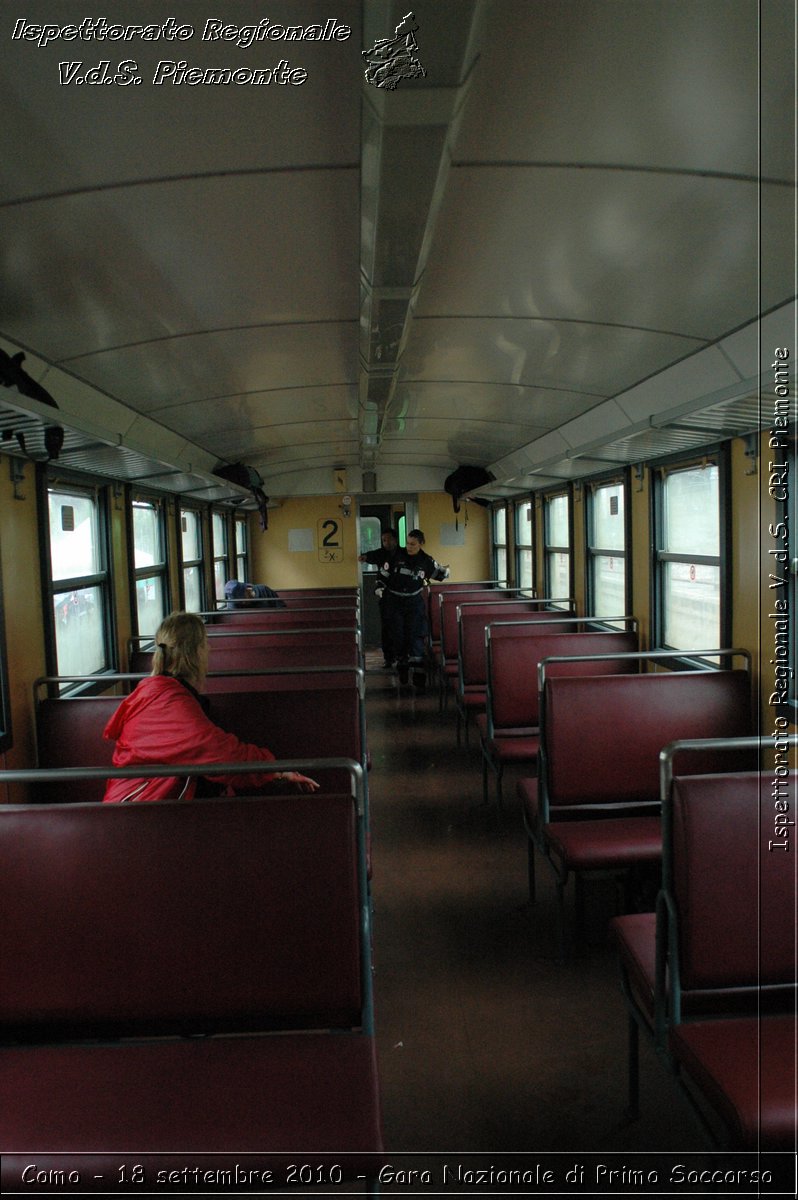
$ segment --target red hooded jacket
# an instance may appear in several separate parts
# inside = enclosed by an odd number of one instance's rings
[[[138,684],[133,693],[122,701],[104,730],[104,737],[117,742],[113,756],[113,766],[124,767],[140,764],[172,763],[181,765],[241,761],[274,761],[274,756],[269,749],[241,742],[235,735],[225,732],[205,715],[197,698],[180,680],[167,675],[149,677]],[[104,800],[112,802],[193,798],[197,784],[196,778],[108,779]],[[258,787],[274,778],[269,774],[214,777],[234,788]]]

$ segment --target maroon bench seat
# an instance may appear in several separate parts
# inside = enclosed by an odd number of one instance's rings
[[[443,706],[449,679],[457,676],[457,651],[456,606],[469,601],[485,600],[496,603],[503,594],[503,590],[483,584],[467,585],[448,585],[444,583],[431,585],[429,596],[429,629],[430,647],[433,658],[433,667],[438,677],[440,706]]]
[[[292,628],[293,629],[316,628],[326,625],[358,627],[359,623],[359,610],[353,605],[326,606],[245,611],[220,610],[207,616],[212,623],[208,625],[209,637],[211,629],[231,626],[245,630]]]
[[[757,771],[679,777],[671,782],[668,769],[680,745],[679,770],[702,749],[701,743],[679,743],[669,749],[663,791],[663,890],[656,914],[618,917],[613,923],[629,1017],[629,1103],[632,1114],[638,1107],[637,1028],[646,1030],[720,1117],[734,1147],[744,1149],[793,1149],[796,1130],[794,1058],[783,1049],[795,1045],[795,879],[768,847],[773,833],[773,810],[761,803],[762,775]],[[758,743],[756,738],[726,743],[728,750]],[[793,771],[784,784],[794,790],[798,777]]]
[[[310,668],[336,666],[356,668],[361,665],[360,652],[354,637],[330,643],[306,644],[295,641],[288,645],[270,638],[266,643],[259,641],[257,636],[245,635],[241,640],[209,638],[209,671],[266,670],[272,668]],[[131,672],[150,673],[152,666],[152,651],[133,650],[128,658]]]
[[[205,626],[210,647],[228,647],[248,644],[267,646],[316,646],[349,644],[358,641],[358,629],[350,625],[326,625],[293,629],[289,626],[282,628],[247,628],[233,624],[218,626]]]
[[[378,1088],[371,1018],[369,943],[364,904],[363,840],[352,795],[299,796],[133,805],[10,806],[0,809],[0,895],[6,919],[0,929],[0,952],[7,967],[0,981],[0,1085],[4,1114],[2,1145],[6,1183],[31,1157],[67,1168],[79,1154],[92,1153],[91,1170],[116,1181],[120,1154],[134,1148],[143,1155],[179,1151],[184,1158],[250,1151],[266,1166],[278,1152],[367,1153],[381,1148]],[[99,1044],[94,1040],[120,1037],[128,1041]]]
[[[493,595],[486,596],[484,591],[470,592],[445,591],[438,594],[440,634],[440,645],[438,653],[439,706],[442,710],[447,704],[449,690],[456,690],[460,670],[459,659],[459,613],[462,607],[468,603],[483,605],[487,608],[496,606],[498,613],[508,617],[513,614],[522,614],[532,617],[542,601],[535,601],[529,596],[518,596],[519,589],[500,589]]]
[[[439,596],[454,592],[470,592],[478,597],[487,592],[495,592],[499,586],[499,581],[454,581],[449,580],[431,582],[427,592],[427,604],[430,639],[433,645],[440,645],[440,611]]]
[[[485,715],[476,718],[481,741],[484,802],[488,801],[488,769],[492,770],[496,778],[498,804],[502,804],[502,779],[505,766],[525,763],[535,767],[539,749],[538,664],[546,656],[585,653],[625,652],[637,649],[637,635],[633,632],[584,632],[585,618],[558,617],[550,612],[537,614],[533,621],[490,622],[485,631],[487,694]],[[624,668],[609,661],[591,668],[597,672],[608,673]],[[562,673],[568,673],[569,667],[562,663]]]
[[[264,1038],[260,1036],[129,1043],[113,1046],[58,1046],[0,1052],[5,1109],[10,1115],[3,1144],[2,1182],[9,1194],[40,1189],[20,1186],[22,1172],[35,1158],[36,1170],[79,1171],[85,1191],[114,1192],[121,1167],[136,1146],[135,1163],[142,1166],[151,1182],[164,1171],[234,1170],[234,1163],[282,1178],[289,1153],[314,1166],[312,1178],[344,1163],[343,1178],[355,1180],[375,1171],[374,1154],[382,1148],[375,1039],[358,1034],[303,1033]],[[314,1184],[314,1194],[325,1190],[322,1183]],[[120,1118],[120,1097],[124,1097],[124,1116]],[[179,1086],[165,1086],[165,1081],[179,1081]],[[220,1186],[217,1195],[234,1189]],[[301,1178],[285,1179],[296,1186]]]
[[[322,593],[315,595],[304,593],[295,594],[287,592],[279,594],[281,599],[288,609],[307,608],[355,608],[360,604],[359,597],[355,594],[343,597],[337,597],[329,593]]]
[[[661,824],[659,816],[605,820],[581,820],[571,823],[561,822],[547,827],[549,853],[556,858],[568,857],[570,870],[580,872],[595,869],[610,869],[627,865],[631,856],[637,862],[660,861],[662,845]],[[561,837],[565,829],[567,836]]]
[[[792,1012],[754,1017],[698,1021],[676,1026],[670,1034],[669,1046],[672,1059],[677,1062],[683,1075],[689,1075],[726,1126],[731,1143],[739,1149],[794,1151],[796,1143],[796,1076],[794,1055],[784,1049],[795,1046],[798,1022]]]
[[[321,588],[279,589],[278,596],[289,605],[300,606],[303,600],[307,600],[309,606],[314,607],[325,603],[330,606],[353,604],[359,605],[361,601],[360,587]]]
[[[460,744],[461,727],[465,729],[465,740],[468,745],[469,718],[485,712],[487,701],[487,673],[486,628],[492,622],[510,620],[515,616],[530,622],[543,621],[549,629],[555,619],[554,610],[547,607],[550,602],[546,600],[520,600],[510,599],[498,602],[469,600],[456,606],[457,652],[458,675],[455,695],[457,713],[456,744]]]
[[[541,702],[541,756],[536,814],[527,810],[530,857],[535,846],[554,869],[558,894],[561,953],[564,946],[564,890],[570,875],[607,869],[607,834],[602,828],[603,820],[625,821],[616,831],[612,866],[626,869],[655,857],[650,820],[660,812],[659,753],[664,745],[681,737],[737,737],[751,733],[750,678],[746,670],[666,672],[638,675],[552,676],[548,662],[540,665],[544,680]],[[626,662],[659,657],[657,653],[627,657]],[[696,762],[695,770],[718,770],[717,766]],[[569,669],[580,660],[570,658]]]
[[[210,716],[218,725],[247,742],[267,746],[278,758],[346,757],[365,763],[365,731],[361,672],[351,669],[346,671],[265,673],[249,675],[208,677],[205,688],[210,698]],[[36,707],[37,767],[111,766],[114,743],[103,739],[103,730],[122,697],[116,696],[40,700]],[[103,798],[104,784],[99,780],[90,785],[68,780],[58,786],[58,799],[64,803]],[[318,778],[323,792],[342,791],[348,784],[341,772],[329,771]],[[54,799],[51,785],[43,785],[36,799]]]

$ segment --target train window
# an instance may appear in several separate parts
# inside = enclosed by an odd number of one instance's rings
[[[199,612],[204,610],[205,594],[203,564],[203,543],[201,514],[198,510],[180,507],[180,551],[183,598],[183,606],[186,611]]]
[[[534,516],[532,500],[515,503],[515,539],[516,583],[518,587],[532,589],[534,585],[534,563],[533,522]]]
[[[492,515],[493,573],[494,578],[507,586],[507,514],[506,505],[501,505],[493,509]]]
[[[131,502],[137,632],[142,636],[154,634],[168,611],[168,588],[166,554],[166,541],[164,515],[161,501],[136,497]]]
[[[54,643],[51,648],[54,672],[61,675],[97,673],[112,667],[110,628],[110,577],[108,569],[107,532],[107,517],[103,493],[59,483],[48,488],[49,519],[48,524],[49,587],[51,597]]]
[[[570,497],[566,491],[544,497],[544,554],[546,595],[553,598],[568,598],[571,594],[571,514]]]
[[[212,511],[212,534],[214,585],[216,600],[224,600],[224,587],[228,577],[228,526],[226,514]]]
[[[248,529],[246,517],[236,517],[234,523],[236,562],[236,578],[241,581],[247,581],[249,577],[248,558]]]
[[[593,484],[586,492],[587,548],[587,580],[588,612],[600,616],[617,616],[627,612],[626,593],[625,487],[622,480]]]
[[[656,556],[655,569],[655,626],[660,646],[682,650],[691,650],[722,645],[726,636],[722,590],[722,532],[725,526],[720,460],[712,458],[701,463],[662,469],[653,488]]]

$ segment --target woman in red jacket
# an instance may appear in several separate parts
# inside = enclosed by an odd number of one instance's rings
[[[122,701],[104,730],[104,738],[116,741],[112,765],[119,767],[160,763],[180,765],[240,761],[274,761],[274,756],[269,749],[242,742],[234,735],[225,732],[206,716],[207,702],[198,694],[205,682],[208,660],[208,642],[203,621],[195,614],[180,612],[167,616],[156,633],[152,675],[139,683],[133,693]],[[104,800],[112,803],[195,797],[198,778],[173,778],[108,780]],[[319,783],[296,772],[212,776],[232,790],[260,787],[275,780],[285,781],[304,792],[317,791]]]

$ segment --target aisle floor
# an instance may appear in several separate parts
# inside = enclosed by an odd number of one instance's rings
[[[525,836],[515,796],[515,775],[507,774],[504,812],[483,804],[478,740],[472,736],[470,749],[456,747],[454,713],[439,714],[435,695],[415,696],[411,689],[399,689],[391,673],[368,670],[367,693],[373,872],[376,1018],[386,1147],[393,1152],[703,1151],[707,1144],[689,1108],[649,1046],[641,1046],[641,1118],[626,1120],[626,1020],[615,957],[606,939],[606,924],[614,898],[605,883],[587,889],[587,940],[566,963],[557,962],[554,931],[555,893],[551,871],[539,865],[537,904],[528,904]]]

